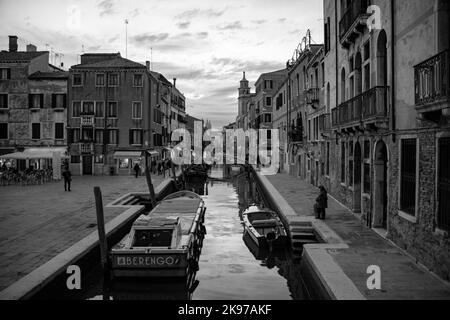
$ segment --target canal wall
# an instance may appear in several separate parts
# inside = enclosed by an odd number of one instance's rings
[[[98,236],[98,232],[94,231],[88,236],[83,239],[16,282],[7,288],[0,292],[0,300],[47,299],[49,292],[62,292],[59,290],[67,290],[66,280],[69,275],[67,273],[67,268],[72,265],[76,265],[80,267],[82,277],[90,271],[99,265],[100,257],[100,252]],[[123,201],[133,196],[149,197],[149,193],[131,193],[125,195],[114,201],[106,205],[105,208],[123,208],[123,212],[105,225],[105,229],[109,247],[121,240],[126,235],[135,219],[140,215],[145,212],[146,208],[144,205],[124,205]],[[167,179],[155,188],[155,194],[158,201],[162,199],[176,190],[175,183],[172,179]]]
[[[252,173],[264,196],[272,209],[278,212],[280,217],[289,233],[290,238],[291,236],[290,227],[299,225],[312,227],[319,243],[304,245],[300,267],[304,276],[303,281],[312,299],[331,300],[364,300],[365,298],[336,262],[332,259],[331,253],[336,250],[348,249],[349,247],[339,236],[322,221],[310,216],[305,212],[304,214],[296,212],[269,180],[266,176],[262,175],[257,168],[253,167]]]

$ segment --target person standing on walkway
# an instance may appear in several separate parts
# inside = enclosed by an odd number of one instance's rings
[[[328,200],[327,191],[324,186],[321,186],[319,187],[320,193],[316,200],[317,212],[318,210],[317,218],[323,220],[325,220],[326,214],[326,210],[328,206]]]
[[[137,162],[134,166],[134,168],[133,168],[135,172],[135,178],[138,178],[140,169],[140,167],[138,163]]]
[[[64,179],[64,187],[65,191],[71,191],[71,185],[72,175],[69,169],[67,168],[65,168],[64,173],[63,171],[62,175]]]

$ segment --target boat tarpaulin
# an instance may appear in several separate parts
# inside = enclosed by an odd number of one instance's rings
[[[55,153],[60,154],[61,158],[70,158],[67,154],[67,149],[64,147],[43,147],[41,148],[28,148],[21,152],[16,152],[8,154],[2,155],[1,154],[0,158],[7,159],[14,159],[18,160],[23,159],[52,159]]]
[[[150,150],[152,151],[147,151],[150,156],[154,157],[155,156],[159,156],[159,152],[154,150]]]
[[[142,151],[116,151],[114,154],[114,158],[117,159],[128,159],[132,158],[133,159],[142,157]]]

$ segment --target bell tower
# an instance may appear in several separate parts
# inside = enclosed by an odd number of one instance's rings
[[[245,70],[243,73],[243,78],[240,82],[239,93],[239,97],[242,97],[250,94],[250,90],[249,83],[245,76]]]

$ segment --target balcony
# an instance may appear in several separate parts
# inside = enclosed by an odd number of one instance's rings
[[[320,98],[319,93],[320,95],[320,89],[318,88],[311,88],[306,91],[306,103],[314,107],[315,104],[320,102]]]
[[[296,126],[292,126],[290,131],[289,134],[291,141],[292,142],[303,142],[303,127]]]
[[[332,128],[347,131],[351,131],[355,128],[382,127],[386,127],[389,121],[388,114],[389,88],[379,86],[371,89],[345,102],[332,110]]]
[[[450,50],[446,50],[414,67],[415,71],[415,102],[417,111],[421,113],[436,111],[449,107],[448,103],[450,102]]]
[[[367,25],[367,19],[372,15],[367,13],[367,9],[369,5],[369,0],[353,0],[342,16],[342,17],[339,23],[339,33],[340,41],[343,46],[348,49],[350,45],[357,37],[363,33],[364,29]]]
[[[79,149],[81,153],[93,153],[94,149],[94,144],[89,142],[83,142],[79,144]]]
[[[93,127],[95,123],[95,119],[93,115],[89,115],[89,116],[84,115],[82,116],[81,117],[81,126],[84,127]]]
[[[323,134],[331,131],[331,123],[330,114],[323,114],[319,116],[319,131]]]

